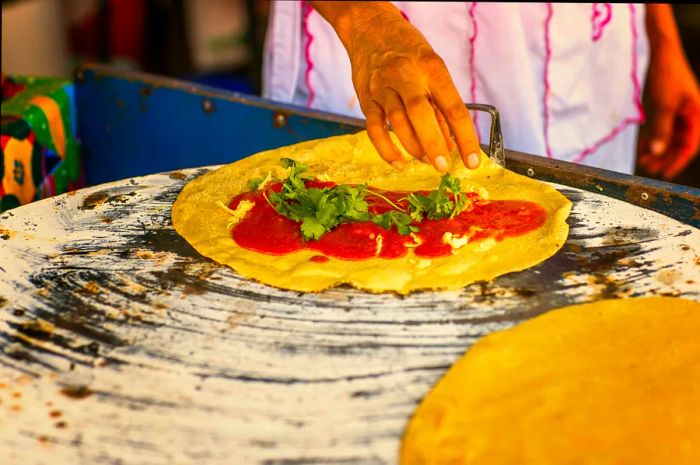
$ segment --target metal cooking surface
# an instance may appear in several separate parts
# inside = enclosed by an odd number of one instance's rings
[[[0,215],[0,455],[15,463],[87,464],[104,463],[232,463],[270,465],[295,464],[396,464],[400,435],[415,406],[441,374],[479,337],[563,305],[627,296],[670,295],[700,300],[700,231],[659,214],[601,195],[555,184],[574,204],[568,242],[554,257],[533,268],[469,286],[458,292],[422,292],[403,297],[391,294],[371,295],[344,286],[315,295],[285,291],[242,279],[231,270],[200,256],[171,228],[170,207],[184,184],[207,168],[147,176],[103,185],[32,204]]]

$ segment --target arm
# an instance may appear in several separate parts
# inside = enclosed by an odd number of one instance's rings
[[[645,125],[645,135],[640,137],[639,162],[651,175],[661,175],[667,180],[676,177],[697,154],[700,143],[700,88],[686,57],[684,52],[671,6],[667,4],[646,4],[646,26],[650,44],[650,62],[647,78],[646,91],[651,110],[651,118]]]
[[[389,2],[359,2],[349,1],[327,2],[316,1],[311,4],[333,27],[348,53],[351,62],[353,83],[362,110],[366,117],[368,135],[383,158],[400,170],[404,165],[401,154],[388,135],[387,120],[403,145],[411,155],[434,166],[437,170],[443,172],[448,169],[449,154],[454,148],[455,140],[465,166],[473,169],[479,165],[479,143],[471,119],[442,59],[436,54],[419,31],[403,18],[399,10]]]

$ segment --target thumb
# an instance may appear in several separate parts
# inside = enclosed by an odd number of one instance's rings
[[[649,132],[648,145],[645,149],[646,152],[656,157],[661,156],[669,148],[673,134],[673,126],[675,113],[672,107],[658,108],[652,116],[650,123]]]

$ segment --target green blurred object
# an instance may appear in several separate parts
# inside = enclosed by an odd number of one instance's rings
[[[14,77],[2,77],[2,158],[0,162],[0,212],[36,200],[73,190],[82,186],[82,173],[79,146],[75,132],[74,89],[71,80],[58,78]]]

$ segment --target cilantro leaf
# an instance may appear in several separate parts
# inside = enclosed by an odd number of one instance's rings
[[[394,210],[378,215],[374,215],[371,219],[372,222],[389,231],[393,225],[396,227],[398,233],[402,235],[407,235],[412,232],[417,232],[418,228],[412,224],[413,220],[408,214]]]
[[[318,222],[314,216],[308,216],[303,219],[301,226],[302,237],[306,240],[310,240],[313,239],[318,240],[326,232],[326,228],[322,224]]]
[[[253,191],[257,190],[264,180],[262,179],[264,178],[252,178],[248,180],[247,185],[249,191]]]

